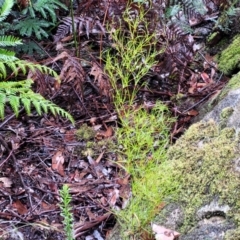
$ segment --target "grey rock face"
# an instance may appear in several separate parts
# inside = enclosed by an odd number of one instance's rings
[[[203,121],[207,121],[211,119],[218,123],[224,127],[231,127],[235,128],[236,131],[239,132],[240,128],[240,88],[235,90],[231,90],[226,97],[217,104],[212,111],[207,114],[206,115],[203,119]]]
[[[214,224],[205,224],[201,225],[201,224],[196,227],[186,235],[180,237],[180,240],[223,240],[225,235],[226,231],[231,229],[235,226],[234,225],[230,223],[226,223],[216,224],[212,223]]]

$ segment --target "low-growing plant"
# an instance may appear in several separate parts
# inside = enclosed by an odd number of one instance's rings
[[[16,116],[18,116],[20,106],[23,105],[28,115],[31,113],[31,106],[33,105],[39,115],[46,113],[50,110],[50,112],[54,115],[58,114],[69,119],[73,124],[74,122],[73,117],[67,112],[56,105],[50,101],[45,99],[39,94],[35,93],[31,90],[31,86],[33,82],[31,79],[20,81],[3,81],[7,78],[7,73],[10,69],[12,71],[14,76],[17,76],[20,69],[25,75],[29,69],[33,72],[37,70],[45,74],[51,74],[57,79],[58,76],[56,72],[49,68],[48,67],[18,59],[15,55],[14,51],[7,50],[6,47],[14,47],[22,44],[20,39],[12,36],[4,36],[0,36],[0,79],[4,80],[0,82],[0,118],[3,119],[4,118],[5,108],[6,104],[10,104]],[[13,0],[5,0],[0,9],[0,22],[6,19],[12,8],[14,3]]]
[[[173,197],[176,193],[179,185],[167,174],[170,170],[170,166],[166,160],[166,154],[169,138],[169,134],[170,126],[173,120],[169,116],[166,106],[159,102],[155,106],[150,113],[141,108],[133,112],[122,120],[122,128],[118,129],[116,134],[119,146],[121,146],[118,162],[131,175],[132,191],[132,197],[126,209],[116,213],[117,215],[118,221],[121,226],[123,235],[123,239],[140,239],[140,236],[143,232],[150,231],[150,222],[158,212],[164,205],[165,198],[170,195]]]
[[[21,20],[17,19],[17,21],[14,25],[14,30],[19,31],[20,35],[29,37],[36,36],[40,40],[49,36],[49,32],[48,31],[50,27],[54,27],[57,23],[57,19],[56,10],[62,9],[67,10],[69,9],[59,0],[32,0],[30,1],[22,1],[27,4],[20,5],[21,1],[18,2],[20,10],[21,8],[20,14]]]
[[[154,35],[148,32],[148,24],[145,18],[146,13],[141,2],[138,6],[140,10],[137,15],[133,15],[129,7],[124,13],[123,18],[128,30],[124,31],[120,28],[110,30],[111,37],[113,41],[114,50],[107,51],[106,58],[105,70],[110,79],[113,90],[113,100],[121,122],[121,127],[117,129],[116,136],[119,147],[118,164],[122,167],[131,175],[132,197],[126,209],[116,212],[118,222],[121,226],[122,234],[122,239],[140,239],[142,233],[150,230],[150,222],[159,210],[159,206],[163,205],[164,197],[176,191],[177,187],[177,183],[168,178],[167,172],[169,165],[165,162],[166,156],[166,149],[168,144],[170,125],[173,120],[169,116],[167,108],[163,103],[157,103],[153,109],[148,111],[142,107],[136,107],[134,104],[139,89],[148,83],[141,80],[155,64],[155,58],[158,53],[155,47],[156,40]]]
[[[69,192],[69,187],[65,183],[60,191],[61,203],[60,202],[61,215],[64,219],[63,221],[65,234],[66,236],[66,240],[73,240],[73,218],[72,209],[70,205],[71,201],[71,196]]]
[[[132,16],[132,12],[130,8],[127,8],[123,14],[123,22],[126,26],[127,31],[120,27],[116,29],[115,28],[109,29],[111,38],[113,42],[114,50],[109,50],[106,52],[105,63],[105,72],[109,77],[113,90],[113,100],[118,113],[125,109],[124,105],[132,106],[139,90],[142,87],[147,84],[142,79],[154,65],[156,63],[155,58],[158,53],[155,49],[156,40],[154,34],[149,33],[148,28],[148,23],[146,19],[146,13],[143,6],[139,3],[139,11],[137,15]]]

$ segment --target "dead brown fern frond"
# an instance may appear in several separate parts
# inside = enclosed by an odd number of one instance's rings
[[[62,62],[62,66],[60,74],[60,80],[64,83],[71,83],[75,90],[76,91],[82,96],[83,92],[83,84],[85,81],[85,72],[80,62],[76,57],[72,57],[71,55],[64,51],[51,61],[51,63],[58,62],[56,61],[60,61]]]
[[[89,35],[92,34],[97,34],[101,33],[101,34],[105,35],[106,31],[104,27],[100,22],[98,19],[94,19],[90,17],[74,17],[75,31],[77,32],[78,36],[86,35],[89,39]],[[67,17],[62,20],[62,24],[59,25],[57,32],[54,37],[54,41],[55,43],[59,41],[65,37],[71,34],[72,34],[72,21],[71,17]]]

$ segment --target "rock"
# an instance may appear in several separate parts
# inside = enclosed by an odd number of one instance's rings
[[[172,165],[172,169],[171,173],[173,180],[179,183],[179,191],[176,199],[168,204],[154,221],[154,223],[163,225],[176,231],[181,232],[180,240],[187,240],[226,239],[224,240],[240,239],[240,225],[239,221],[240,217],[240,203],[239,199],[240,191],[240,136],[239,132],[240,128],[240,72],[233,77],[229,83],[218,97],[218,103],[212,104],[212,110],[203,116],[201,121],[194,123],[176,143],[168,149],[168,160]]]

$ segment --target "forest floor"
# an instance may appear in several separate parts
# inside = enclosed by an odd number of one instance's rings
[[[5,119],[0,124],[0,167],[1,171],[0,182],[0,239],[34,239],[38,240],[45,239],[51,240],[64,239],[63,220],[59,206],[60,200],[59,191],[64,184],[68,184],[72,198],[71,206],[74,218],[74,233],[76,239],[105,239],[110,232],[116,222],[112,209],[122,209],[129,201],[131,194],[131,179],[129,175],[116,161],[117,156],[115,150],[118,146],[115,134],[116,128],[121,127],[113,104],[102,90],[112,91],[103,87],[99,83],[104,73],[104,68],[96,56],[99,52],[98,38],[92,35],[90,39],[83,37],[85,43],[92,41],[81,50],[80,63],[74,55],[73,45],[64,45],[66,40],[61,40],[56,51],[56,42],[41,42],[37,44],[43,49],[43,57],[38,61],[52,67],[60,74],[62,82],[59,86],[52,77],[36,73],[38,80],[34,86],[35,90],[72,114],[76,122],[74,126],[65,119],[48,115],[39,116],[34,112],[29,117],[23,108],[18,117],[13,114],[10,108],[6,109]],[[172,115],[177,120],[173,123],[169,141],[174,142],[182,134],[189,125],[191,121],[198,113],[197,107],[202,103],[219,92],[228,80],[214,64],[212,55],[216,55],[222,48],[210,48],[209,54],[206,50],[196,51],[181,73],[184,79],[174,84],[165,81],[159,69],[165,64],[161,57],[153,70],[149,81],[148,88],[141,88],[136,98],[138,102],[151,103],[161,99],[168,106]],[[232,36],[236,33],[220,33],[225,37]],[[21,56],[27,58],[34,58],[27,56]],[[191,35],[185,34],[185,38]]]

